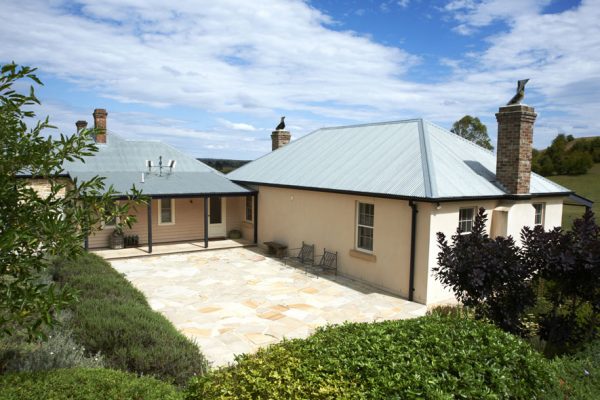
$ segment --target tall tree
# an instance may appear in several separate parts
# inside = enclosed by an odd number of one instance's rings
[[[493,150],[494,146],[491,144],[491,140],[487,132],[487,127],[477,117],[473,117],[469,115],[465,115],[464,117],[454,123],[451,132],[452,132],[466,139],[471,141],[488,150]]]
[[[33,86],[25,93],[20,93],[18,88],[25,88],[19,80],[30,80],[41,85],[32,68],[18,66],[13,63],[2,66],[0,70],[0,334],[10,334],[15,328],[27,328],[31,337],[40,335],[44,325],[52,325],[57,309],[73,298],[72,294],[60,290],[43,277],[50,257],[74,258],[81,253],[83,241],[102,220],[107,221],[119,215],[124,223],[133,223],[133,217],[127,216],[129,203],[114,206],[114,189],[104,190],[103,178],[96,177],[88,181],[72,182],[65,180],[62,164],[66,161],[81,160],[86,156],[92,155],[97,149],[92,138],[93,130],[85,130],[78,135],[53,137],[44,132],[53,128],[47,118],[28,128],[26,122],[32,122],[36,114],[27,108],[40,103],[35,95]],[[43,192],[34,190],[32,180],[43,182],[47,190]]]

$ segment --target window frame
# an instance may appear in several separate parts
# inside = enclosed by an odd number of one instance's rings
[[[534,226],[540,226],[545,227],[545,214],[546,203],[542,202],[538,203],[531,203],[534,208]],[[537,224],[536,220],[538,215],[538,210],[536,206],[541,206],[540,218],[541,222]]]
[[[374,234],[375,210],[375,205],[376,204],[358,201],[356,202],[355,217],[355,250],[366,253],[373,254],[374,252],[374,248],[375,238]],[[372,216],[373,222],[372,226],[366,225],[360,223],[360,209],[361,204],[373,206],[373,212]],[[364,248],[359,246],[359,241],[360,237],[359,234],[360,228],[365,228],[371,230],[371,249]]]
[[[471,234],[473,230],[473,227],[475,218],[477,211],[478,208],[475,206],[471,207],[461,207],[459,208],[458,219],[458,229],[460,229],[460,230],[460,234]],[[463,230],[459,228],[461,228],[461,225],[464,221],[466,224],[469,220],[461,218],[461,212],[466,210],[470,210],[472,213],[470,221],[471,222],[471,226],[470,230]]]
[[[246,196],[245,199],[245,221],[249,223],[253,223],[254,221],[254,197],[252,196]],[[250,220],[248,217],[248,213],[250,210]]]
[[[158,225],[165,226],[171,225],[175,225],[175,203],[174,198],[159,198],[158,201]],[[163,222],[162,219],[162,207],[163,201],[170,201],[171,215],[171,221],[169,222]]]

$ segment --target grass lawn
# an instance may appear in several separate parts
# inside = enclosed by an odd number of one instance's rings
[[[593,211],[597,218],[600,218],[600,163],[595,163],[587,174],[583,175],[573,176],[562,175],[547,177],[551,180],[576,192],[576,193],[593,201],[594,203]],[[585,210],[584,207],[570,206],[564,206],[562,228],[570,228],[573,219],[580,217]]]

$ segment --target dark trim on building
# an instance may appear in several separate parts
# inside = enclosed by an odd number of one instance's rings
[[[201,193],[179,194],[147,194],[142,192],[142,195],[151,196],[155,199],[168,198],[195,198],[216,197],[242,197],[252,195],[257,191],[251,191],[249,192],[223,193]],[[114,197],[119,200],[128,200],[130,196],[122,195],[118,195]]]
[[[254,213],[253,218],[253,243],[256,244],[258,243],[258,192],[256,192],[253,196],[253,211]]]
[[[573,193],[574,194],[569,195],[567,199],[563,204],[570,205],[579,206],[583,206],[587,208],[592,208],[594,203],[593,201],[586,198]]]
[[[415,288],[414,289],[415,266],[416,242],[416,236],[417,216],[418,212],[417,205],[414,201],[409,201],[409,205],[412,209],[411,230],[410,258],[409,275],[408,301],[413,301],[414,294]]]
[[[357,191],[332,189],[291,185],[255,182],[243,181],[234,181],[235,183],[253,185],[282,188],[311,191],[350,195],[370,197],[394,199],[412,201],[427,202],[431,203],[444,202],[471,201],[484,200],[528,200],[541,197],[564,197],[574,193],[573,191],[568,192],[536,193],[532,194],[520,195],[506,194],[502,195],[480,196],[443,197],[428,198],[428,197],[409,196]]]
[[[147,208],[148,230],[148,252],[152,254],[152,244],[153,246],[152,239],[152,202],[153,198],[149,197]]]
[[[204,247],[208,249],[208,233],[209,235],[208,228],[208,222],[209,224],[208,217],[208,208],[209,196],[204,196]]]

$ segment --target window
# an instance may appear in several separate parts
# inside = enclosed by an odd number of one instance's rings
[[[159,225],[167,225],[175,223],[174,206],[174,199],[159,199]]]
[[[472,231],[474,218],[474,212],[475,208],[461,208],[459,211],[459,228],[462,233],[469,233]]]
[[[356,244],[358,249],[373,252],[374,223],[374,204],[362,203],[358,202],[357,205],[357,240]]]
[[[253,197],[251,196],[246,196],[245,200],[246,200],[245,206],[246,214],[245,212],[246,217],[246,221],[251,222],[253,221]]]
[[[533,206],[535,210],[534,224],[543,226],[544,224],[545,212],[545,204],[543,203],[534,203]]]

